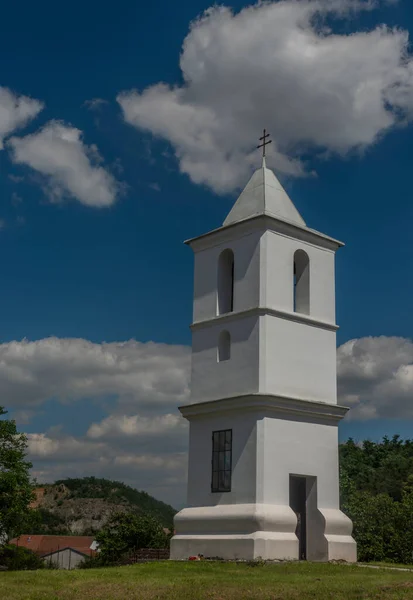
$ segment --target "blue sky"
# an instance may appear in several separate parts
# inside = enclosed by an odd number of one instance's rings
[[[274,13],[275,2],[268,5],[275,17],[270,29],[259,36],[262,7],[240,13],[247,4],[231,2],[232,13],[211,14],[190,28],[190,23],[211,5],[205,1],[145,4],[124,0],[115,4],[74,0],[64,9],[47,0],[35,5],[25,0],[4,7],[0,28],[0,84],[18,97],[34,98],[45,107],[32,118],[4,133],[4,149],[0,151],[0,240],[2,293],[0,297],[3,402],[31,436],[35,474],[41,479],[93,473],[115,477],[181,504],[185,462],[185,429],[170,416],[188,392],[187,364],[192,306],[192,253],[181,242],[220,225],[260,158],[252,152],[264,125],[274,136],[276,150],[271,163],[308,225],[347,243],[337,254],[337,294],[338,346],[354,339],[364,362],[375,365],[367,374],[357,364],[357,352],[344,372],[343,397],[365,408],[341,426],[341,436],[372,437],[395,433],[410,436],[413,413],[409,406],[413,385],[409,367],[413,363],[412,266],[413,74],[408,45],[394,39],[413,33],[413,8],[407,0],[380,3],[370,11],[362,1],[356,11],[348,11],[349,0],[337,0],[338,13],[324,9],[322,0],[308,2],[319,7],[311,16]],[[108,383],[101,363],[90,365],[82,353],[117,362],[126,341],[151,342],[151,381],[142,388]],[[301,78],[298,60],[306,54],[295,47],[295,63],[281,62],[284,32],[303,22],[309,37],[296,43],[311,46],[315,38],[331,44],[327,59],[311,58]],[[42,130],[59,137],[78,129],[76,155],[87,170],[78,176],[68,153],[50,168],[50,156],[39,161],[48,138],[39,137]],[[82,190],[77,197],[72,179],[90,178],[96,169],[106,206],[97,191],[90,206]],[[236,57],[245,47],[245,79],[255,91],[247,103]],[[137,365],[147,346],[126,348],[130,365]],[[180,90],[178,100],[156,86],[161,82]],[[312,18],[321,18],[333,31],[322,33]],[[102,460],[109,444],[120,461]],[[376,42],[371,34],[382,24],[389,27]],[[117,97],[123,92],[127,94],[129,112]],[[229,93],[224,79],[234,81],[234,97]],[[140,421],[154,434],[140,436]],[[158,443],[170,430],[171,446]],[[214,53],[214,43],[221,50],[222,66]],[[364,391],[354,399],[357,381]],[[184,63],[178,62],[185,38]],[[128,442],[126,431],[133,432],[134,443]],[[186,110],[182,122],[176,107]],[[165,364],[171,379],[162,378]],[[202,38],[216,41],[203,47]],[[73,462],[66,459],[75,447]]]

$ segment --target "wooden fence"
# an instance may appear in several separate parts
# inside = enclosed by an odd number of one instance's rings
[[[144,561],[167,560],[170,558],[170,551],[169,547],[164,549],[138,549],[130,552],[123,556],[121,560],[122,564],[134,564],[138,562]]]

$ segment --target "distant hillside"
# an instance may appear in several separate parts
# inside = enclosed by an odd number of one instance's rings
[[[59,480],[52,484],[39,486],[35,491],[36,498],[32,504],[34,511],[32,534],[72,534],[85,535],[92,534],[99,530],[113,512],[137,512],[143,514],[150,514],[156,517],[164,527],[171,528],[176,511],[170,506],[154,498],[145,492],[137,490],[120,482],[92,477]]]

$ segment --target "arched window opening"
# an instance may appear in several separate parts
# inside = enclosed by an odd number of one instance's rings
[[[222,331],[219,337],[218,346],[218,362],[226,361],[230,359],[231,355],[231,337],[229,331]]]
[[[294,312],[310,315],[310,267],[308,254],[302,250],[297,250],[294,255],[294,283],[293,308]]]
[[[217,311],[219,315],[232,312],[234,308],[234,255],[232,249],[226,249],[220,254],[218,264],[218,296]]]

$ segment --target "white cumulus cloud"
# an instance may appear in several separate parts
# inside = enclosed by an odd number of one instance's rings
[[[106,207],[112,205],[116,200],[120,189],[119,184],[110,172],[101,165],[102,160],[95,145],[86,145],[82,138],[82,132],[78,129],[58,121],[50,121],[41,129],[32,134],[22,137],[13,137],[8,140],[12,158],[15,163],[28,165],[43,177],[45,182],[44,189],[48,196],[53,201],[59,200],[64,197],[74,198],[83,204],[94,207]]]
[[[22,128],[35,118],[44,107],[42,102],[24,95],[19,95],[7,88],[0,86],[0,149],[2,149],[4,140],[6,137],[16,130]]]
[[[152,417],[148,417],[137,415],[112,415],[106,418],[99,423],[93,423],[88,430],[87,434],[89,438],[93,439],[108,438],[115,436],[133,436],[152,437],[166,435],[171,435],[175,433],[181,433],[186,423],[178,413],[174,414],[168,413]]]
[[[99,422],[89,423],[87,436],[91,440],[119,437],[147,437],[179,432],[183,422],[176,408],[189,401],[190,371],[190,347],[131,340],[125,342],[95,343],[83,339],[51,337],[35,341],[22,340],[0,344],[0,389],[3,397],[7,399],[7,407],[23,414],[26,422],[35,408],[52,399],[65,403],[100,398],[104,404],[108,397],[114,398],[111,414]],[[413,417],[413,341],[406,338],[380,336],[350,340],[338,348],[337,357],[339,402],[350,407],[353,418],[378,417]]]
[[[122,404],[136,410],[137,406],[154,408],[185,403],[189,393],[189,372],[190,350],[184,346],[131,341],[98,344],[82,339],[50,337],[36,341],[16,341],[0,344],[0,387],[3,397],[7,398],[7,406],[27,409],[41,404],[50,398],[66,402],[79,399],[116,396]]]
[[[26,426],[46,402],[73,403],[73,417],[78,420],[84,433],[74,433],[58,421],[59,409],[52,409],[49,429],[29,434],[29,458],[34,462],[34,474],[41,481],[51,481],[60,477],[95,475],[124,481],[178,506],[184,502],[187,457],[188,425],[176,407],[189,402],[190,348],[183,346],[132,341],[113,343],[93,343],[83,339],[62,339],[53,337],[31,342],[25,340],[0,344],[0,391],[7,409]],[[351,408],[348,418],[355,420],[383,418],[398,418],[413,419],[413,342],[407,338],[381,336],[350,340],[337,349],[339,403]],[[98,418],[84,418],[83,408],[88,400],[100,408]]]
[[[351,408],[348,418],[356,420],[383,418],[402,418],[413,419],[413,342],[407,338],[382,336],[380,337],[369,337],[352,340],[342,345],[338,350],[338,382],[339,402]]]
[[[37,460],[42,460],[46,459],[57,463],[80,461],[93,458],[96,460],[100,459],[105,449],[104,444],[90,444],[86,441],[70,436],[62,436],[57,433],[53,435],[44,433],[36,433],[28,434],[28,447],[31,459]]]
[[[299,158],[309,149],[343,155],[353,150],[367,148],[398,123],[407,121],[413,114],[413,60],[408,51],[409,39],[406,31],[381,25],[371,30],[355,32],[351,35],[336,34],[327,27],[326,19],[351,16],[358,11],[373,8],[379,3],[353,0],[284,0],[277,2],[261,2],[235,13],[225,6],[214,6],[193,22],[184,41],[180,61],[183,84],[172,86],[160,83],[141,90],[124,91],[118,97],[125,121],[132,125],[169,141],[173,146],[182,171],[195,183],[208,185],[218,193],[232,191],[245,181],[245,174],[258,159],[254,143],[265,126],[274,137],[270,160],[282,172],[299,175],[305,169]]]

